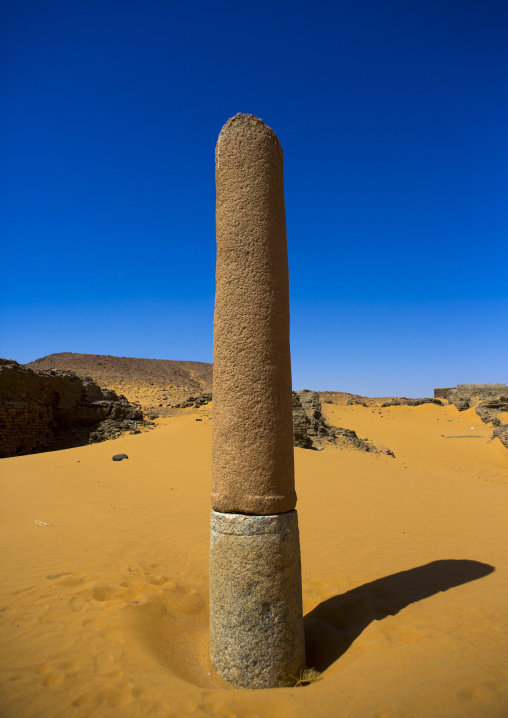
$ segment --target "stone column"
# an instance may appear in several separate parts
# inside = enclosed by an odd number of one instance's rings
[[[211,660],[220,675],[236,687],[255,688],[294,685],[305,665],[302,607],[300,554],[294,480],[291,378],[289,335],[289,288],[283,180],[283,155],[279,140],[271,129],[253,115],[238,114],[227,122],[220,133],[216,149],[216,209],[217,249],[214,345],[211,550],[210,565]]]

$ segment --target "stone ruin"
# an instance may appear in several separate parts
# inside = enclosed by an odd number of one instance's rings
[[[33,371],[12,360],[0,359],[0,458],[68,448],[99,442],[119,436],[124,431],[139,433],[140,427],[150,423],[145,421],[142,410],[111,390],[103,389],[89,377],[80,377],[69,371]]]
[[[352,448],[368,452],[377,452],[376,447],[364,439],[359,438],[354,430],[328,425],[323,416],[320,398],[318,392],[307,390],[302,390],[297,392],[292,392],[293,430],[293,446],[302,448],[320,450],[328,444],[333,444],[345,448]]]
[[[476,413],[483,423],[492,425],[493,431],[492,439],[498,438],[504,446],[508,449],[508,424],[502,422],[501,415],[508,412],[508,386],[503,383],[485,383],[481,384],[460,384],[452,388],[440,388],[434,389],[434,396],[445,398],[450,404],[454,404],[458,411],[464,411],[474,406]]]

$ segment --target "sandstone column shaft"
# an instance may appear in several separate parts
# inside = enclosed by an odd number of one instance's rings
[[[227,122],[220,134],[216,149],[217,231],[216,296],[214,330],[212,500],[210,560],[210,658],[219,675],[236,687],[259,688],[295,685],[305,665],[299,536],[294,481],[291,374],[289,336],[289,288],[283,180],[283,154],[277,135],[258,118],[239,114]]]
[[[265,515],[285,512],[295,508],[290,351],[289,338],[289,289],[283,175],[283,154],[277,135],[260,120],[250,115],[239,114],[228,121],[221,131],[216,149],[216,216],[217,250],[214,339],[212,507],[217,511]]]

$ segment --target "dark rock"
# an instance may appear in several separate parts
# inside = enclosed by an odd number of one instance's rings
[[[412,406],[417,406],[431,403],[436,405],[443,406],[442,400],[435,398],[421,398],[415,399],[403,397],[399,399],[394,399],[383,403],[380,407],[386,407],[403,405]]]
[[[502,444],[508,449],[508,424],[501,424],[494,429],[492,438],[499,438]]]
[[[359,438],[354,430],[352,430],[340,427],[333,427],[334,438],[341,440],[338,443],[367,452],[375,452],[377,451],[375,447],[364,440]]]
[[[294,445],[303,448],[311,448],[312,444],[307,434],[310,423],[306,413],[302,406],[298,392],[292,392],[293,422]]]
[[[494,429],[492,438],[498,437],[506,448],[508,448],[508,424],[501,424],[501,418],[498,414],[508,411],[508,397],[506,384],[471,384],[469,385],[460,385],[447,391],[446,397],[450,404],[454,404],[459,411],[468,408],[478,402],[475,411],[483,423],[492,425]]]
[[[125,454],[117,454],[112,457],[113,462],[114,461],[121,461],[124,459],[128,459],[129,457]]]
[[[293,419],[294,445],[303,448],[310,448],[319,450],[323,448],[322,443],[333,443],[355,448],[364,451],[376,451],[375,447],[358,437],[354,431],[345,428],[328,426],[322,415],[319,393],[307,390],[293,392]]]

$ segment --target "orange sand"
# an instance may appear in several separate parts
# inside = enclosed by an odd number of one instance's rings
[[[1,460],[3,569],[0,578],[0,617],[2,632],[0,714],[2,718],[92,716],[253,718],[257,717],[442,718],[478,716],[505,718],[508,714],[507,628],[508,624],[508,452],[472,412],[431,405],[388,408],[324,405],[329,422],[356,430],[359,436],[393,450],[396,458],[334,448],[295,451],[303,566],[303,591],[310,663],[323,671],[321,680],[306,687],[258,691],[232,690],[215,675],[207,656],[207,603],[211,427],[210,406],[182,417],[163,420],[155,431],[82,448]],[[126,452],[130,459],[113,463],[112,454]],[[33,519],[53,524],[38,528]]]

